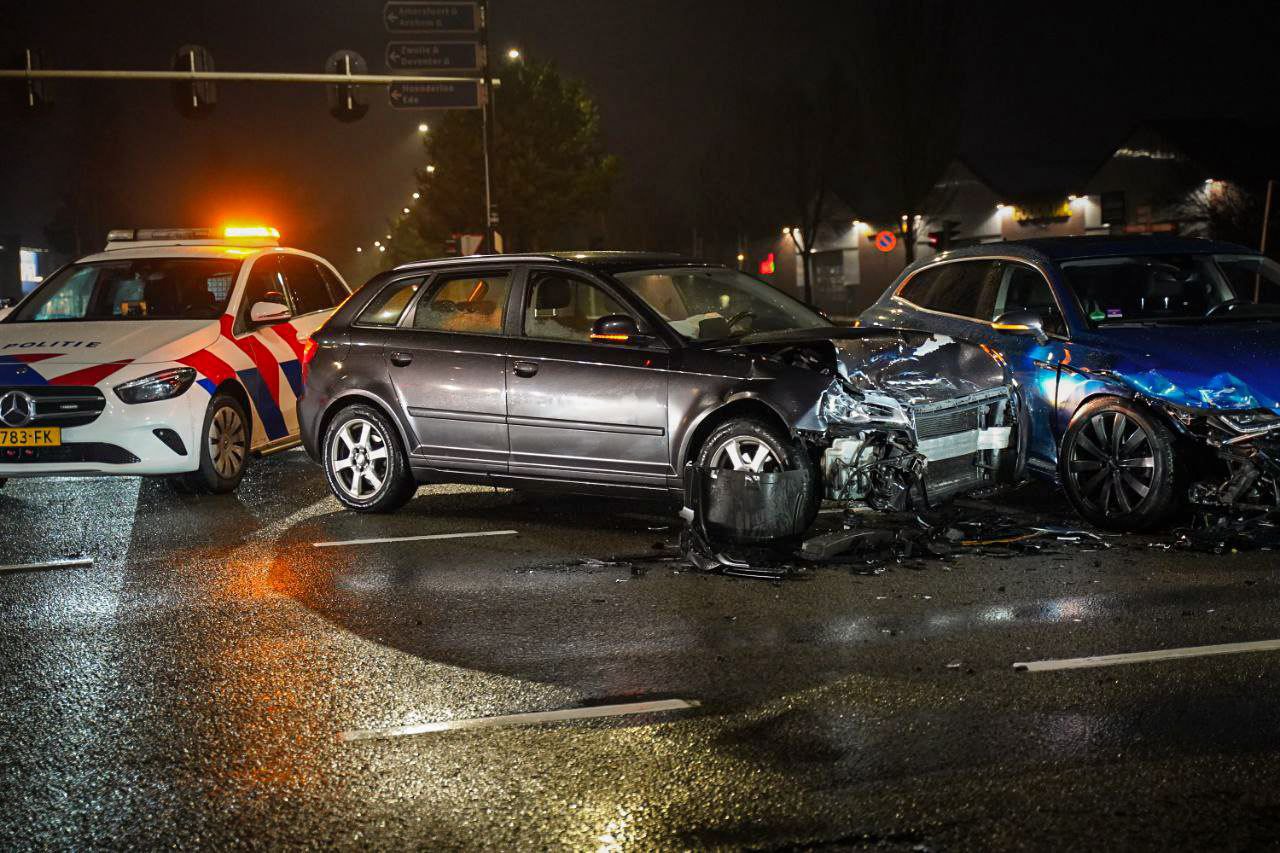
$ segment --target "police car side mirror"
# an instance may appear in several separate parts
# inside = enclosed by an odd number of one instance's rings
[[[256,325],[264,325],[284,322],[291,319],[292,315],[288,306],[277,302],[259,301],[252,305],[250,311],[250,322]]]
[[[11,297],[0,297],[0,309],[7,309],[13,307],[16,301]]]

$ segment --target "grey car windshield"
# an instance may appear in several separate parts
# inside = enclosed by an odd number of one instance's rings
[[[678,334],[690,340],[719,340],[751,334],[831,326],[828,320],[799,301],[760,281],[735,270],[723,268],[693,268],[677,267],[629,271],[617,274],[616,278],[663,317]]]
[[[1114,256],[1061,263],[1064,278],[1089,320],[1097,326],[1159,322],[1213,322],[1217,320],[1280,318],[1280,265],[1256,255],[1192,255]]]
[[[215,319],[225,311],[241,261],[215,258],[145,258],[77,264],[64,268],[18,307],[10,322],[37,322],[165,319],[170,320]]]

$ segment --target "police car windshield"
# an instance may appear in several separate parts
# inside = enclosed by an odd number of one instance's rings
[[[241,261],[215,258],[145,258],[77,264],[64,268],[23,302],[9,319],[14,323],[31,322],[138,320],[198,320],[215,319],[224,313]]]

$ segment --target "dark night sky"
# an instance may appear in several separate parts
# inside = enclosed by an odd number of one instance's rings
[[[415,124],[432,116],[390,110],[382,92],[369,92],[373,107],[365,120],[346,126],[328,116],[322,91],[313,87],[222,85],[217,113],[202,122],[179,118],[164,84],[56,83],[53,113],[27,117],[6,105],[0,113],[0,233],[20,232],[35,242],[63,195],[78,186],[101,203],[101,216],[114,225],[202,224],[230,216],[268,218],[280,224],[289,243],[318,250],[349,270],[355,244],[372,242],[412,189],[411,169],[421,164]],[[726,104],[750,103],[762,125],[772,117],[769,94],[786,74],[809,80],[835,61],[847,61],[865,4],[690,0],[491,0],[495,50],[514,44],[582,79],[600,103],[608,143],[627,169],[611,224],[615,241],[628,247],[688,249],[688,184],[709,143],[752,145],[754,139],[729,136]],[[1269,118],[1280,96],[1274,58],[1279,32],[1268,3],[1216,3],[1176,8],[1171,4],[1022,3],[967,3],[961,32],[964,86],[940,79],[935,97],[962,99],[965,149],[984,160],[1090,161],[1106,155],[1132,123],[1144,117],[1217,116]],[[341,47],[357,50],[382,71],[381,3],[368,0],[263,0],[259,2],[0,0],[0,57],[28,45],[42,47],[50,66],[164,68],[180,44],[208,45],[220,70],[320,70],[325,57]]]

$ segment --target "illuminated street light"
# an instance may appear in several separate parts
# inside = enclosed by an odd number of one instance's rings
[[[508,60],[513,61],[518,61],[521,57],[521,53],[518,48],[512,47],[507,52],[507,56]]]
[[[362,247],[357,246],[359,247],[356,247],[356,252],[358,253],[362,253],[363,250]]]
[[[737,253],[737,260],[740,264],[741,263],[745,261],[745,254],[741,253]]]
[[[374,242],[374,246],[377,247],[381,247],[381,241],[375,240]]]
[[[386,251],[386,247],[384,246],[379,246],[379,250],[380,252],[384,252]]]
[[[403,213],[407,215],[411,212],[409,207],[404,207],[402,211]]]
[[[429,131],[429,127],[427,123],[423,122],[418,124],[417,129],[419,133],[424,134]]]
[[[385,238],[388,242],[391,240],[391,235],[389,234],[387,234]]]
[[[433,173],[436,171],[436,167],[433,165],[428,165],[425,170],[429,173]]]
[[[415,191],[412,195],[413,200],[418,200],[420,197],[420,193]]]

